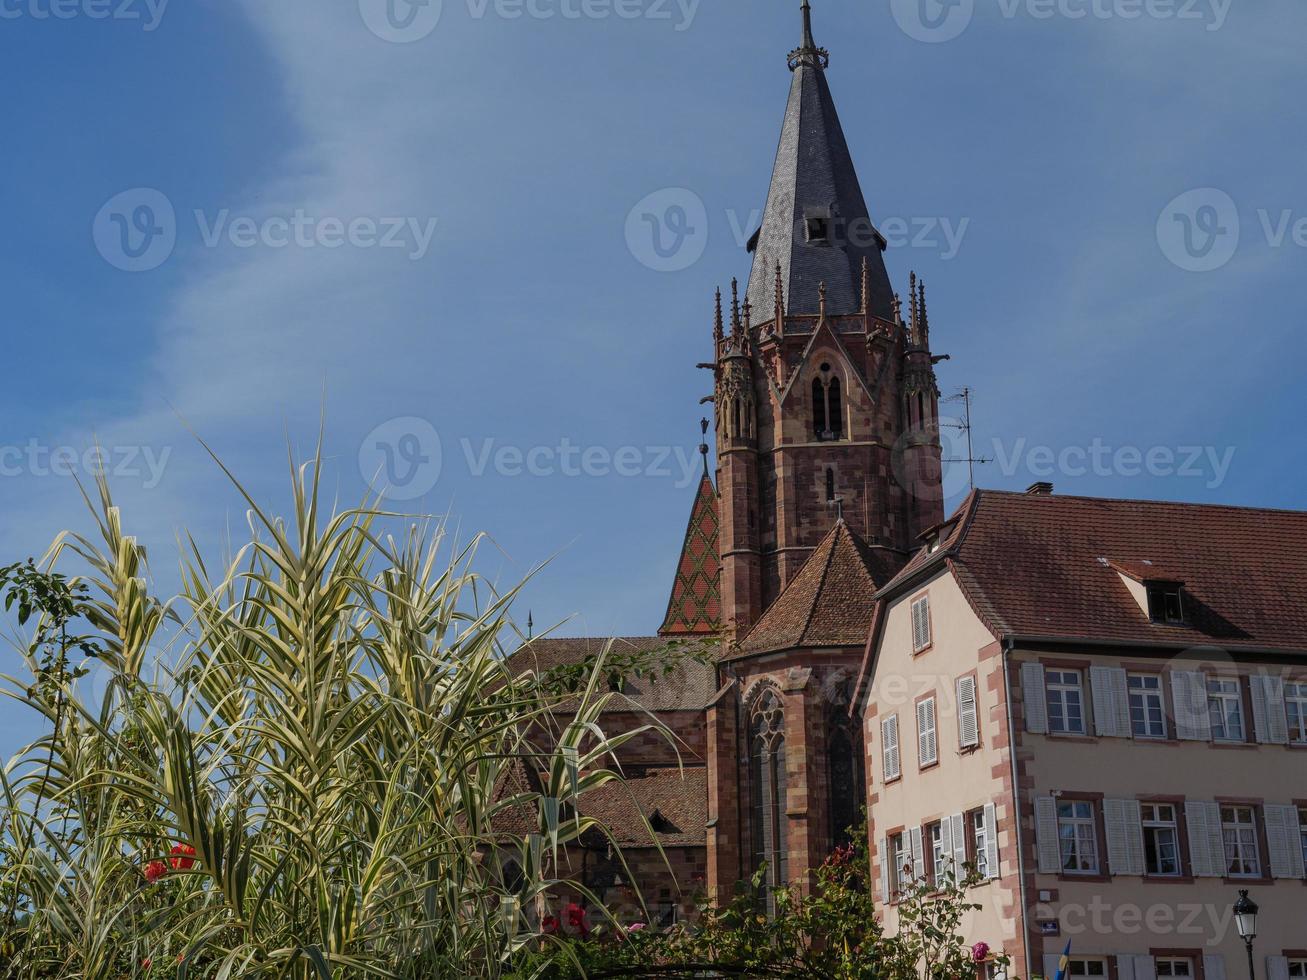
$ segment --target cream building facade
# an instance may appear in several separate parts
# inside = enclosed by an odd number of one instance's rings
[[[1243,978],[1249,969],[1231,909],[1244,888],[1261,907],[1255,971],[1270,980],[1307,976],[1307,629],[1305,616],[1307,514],[1220,507],[1058,497],[1042,486],[1029,495],[977,492],[948,523],[926,534],[923,549],[878,596],[878,608],[858,689],[863,715],[872,846],[887,928],[897,929],[896,896],[911,878],[933,879],[968,864],[985,876],[971,896],[984,907],[963,924],[968,938],[1009,954],[1018,976],[1054,976],[1064,947],[1071,945],[1071,979],[1151,980],[1156,977]]]

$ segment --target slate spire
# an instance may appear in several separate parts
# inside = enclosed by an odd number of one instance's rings
[[[872,223],[826,77],[830,54],[814,42],[810,2],[803,0],[803,43],[788,56],[793,79],[762,225],[757,236],[747,297],[754,310],[770,309],[774,301],[776,264],[781,264],[788,315],[817,315],[819,304],[818,285],[824,281],[828,289],[828,311],[832,316],[861,313],[862,262],[868,262],[870,314],[888,319],[893,317],[893,296],[882,256],[884,240]]]

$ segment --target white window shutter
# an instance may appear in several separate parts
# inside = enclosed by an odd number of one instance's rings
[[[979,743],[979,728],[976,677],[968,676],[957,680],[957,693],[959,736],[959,746],[964,749],[976,747]]]
[[[1266,961],[1266,968],[1268,980],[1289,980],[1289,961],[1287,957],[1279,956],[1269,956]]]
[[[1210,954],[1203,957],[1204,972],[1205,980],[1226,980],[1226,975],[1224,959],[1222,955],[1218,954]]]
[[[891,715],[882,722],[882,760],[884,777],[887,782],[899,778],[901,774],[901,756],[899,743],[898,720],[897,715]]]
[[[1059,874],[1062,869],[1061,847],[1059,835],[1059,825],[1056,800],[1051,797],[1042,797],[1035,800],[1038,855],[1038,871],[1042,874]]]
[[[993,880],[1001,878],[997,814],[996,804],[990,803],[985,806],[986,834],[986,855],[988,867],[988,877]],[[1056,815],[1054,811],[1054,821],[1056,824]],[[1060,844],[1059,846],[1059,865],[1060,863]]]
[[[965,877],[965,870],[967,863],[967,830],[965,814],[955,814],[949,818],[949,822],[952,826],[953,859],[953,866],[959,881]]]
[[[1301,842],[1298,809],[1292,806],[1265,805],[1264,814],[1272,877],[1279,879],[1301,879],[1307,876]]]
[[[891,900],[890,888],[891,874],[891,865],[894,858],[891,850],[889,837],[882,837],[881,842],[881,896],[883,905],[888,905]]]
[[[941,858],[942,866],[934,868],[937,881],[941,881],[946,877],[950,877],[956,880],[958,876],[958,870],[953,865],[954,842],[953,837],[953,826],[951,817],[946,817],[940,821],[941,837]]]
[[[938,736],[936,718],[935,700],[932,698],[918,703],[917,708],[918,738],[918,756],[920,765],[924,767],[938,761]]]
[[[1254,729],[1257,741],[1262,744],[1288,744],[1288,727],[1285,709],[1283,682],[1280,678],[1258,675],[1250,678],[1251,697],[1253,708]]]
[[[1118,954],[1115,958],[1117,970],[1117,980],[1135,980],[1134,956],[1130,954]]]
[[[1135,980],[1157,980],[1155,959],[1151,956],[1135,956],[1134,959],[1135,964],[1134,969]]]
[[[1043,665],[1036,663],[1022,664],[1022,674],[1024,709],[1027,731],[1036,734],[1048,734],[1048,716],[1044,670]]]
[[[1190,801],[1185,804],[1186,821],[1188,826],[1192,872],[1195,877],[1224,877],[1226,867],[1219,804],[1199,801]]]
[[[1104,800],[1104,817],[1107,835],[1109,864],[1111,875],[1140,876],[1144,874],[1145,855],[1142,828],[1141,805],[1137,800]]]
[[[1205,674],[1192,672],[1176,671],[1171,674],[1175,721],[1177,734],[1180,740],[1211,741],[1210,717],[1207,699]]]
[[[1116,669],[1112,672],[1110,681],[1113,694],[1113,706],[1116,716],[1116,725],[1121,737],[1129,738],[1133,736],[1130,708],[1127,672],[1123,669]]]
[[[1114,703],[1113,668],[1095,666],[1090,668],[1090,681],[1096,734],[1101,737],[1123,737],[1126,733],[1118,728],[1118,715]]]
[[[918,827],[910,829],[910,841],[913,875],[918,882],[925,877],[925,867],[923,833],[922,828]]]

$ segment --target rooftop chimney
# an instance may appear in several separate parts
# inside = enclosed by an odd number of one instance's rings
[[[1049,482],[1036,482],[1026,490],[1026,494],[1033,496],[1051,496],[1054,492],[1054,485]]]

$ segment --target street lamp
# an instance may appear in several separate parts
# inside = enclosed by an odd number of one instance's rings
[[[1238,932],[1245,942],[1248,959],[1250,980],[1255,980],[1255,975],[1253,951],[1253,942],[1257,935],[1257,916],[1260,908],[1249,897],[1248,890],[1240,890],[1238,899],[1233,908],[1233,912]]]

